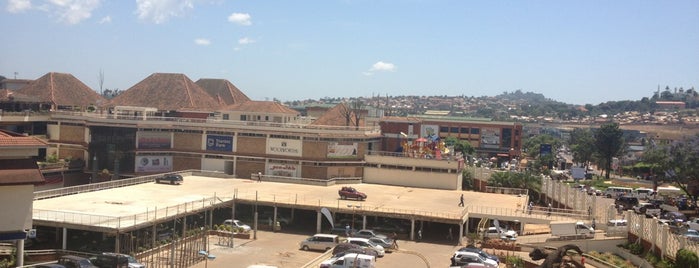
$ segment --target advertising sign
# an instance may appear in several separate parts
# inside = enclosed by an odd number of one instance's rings
[[[346,143],[336,142],[332,142],[328,144],[327,158],[350,158],[357,157],[357,151],[358,143],[352,143],[348,142]]]
[[[297,175],[299,167],[299,165],[293,164],[270,163],[269,163],[267,169],[268,167],[266,174],[274,176],[294,177],[298,177]]]
[[[233,137],[231,136],[213,135],[207,135],[206,138],[206,150],[211,151],[222,151],[231,152],[233,149]]]
[[[480,147],[483,148],[499,148],[500,146],[500,129],[496,128],[482,128],[481,131],[481,140]]]
[[[136,156],[135,171],[136,173],[143,172],[154,173],[169,172],[173,171],[172,162],[172,156]]]
[[[423,125],[422,124],[421,129],[420,137],[424,137],[425,138],[435,136],[436,138],[439,134],[439,126],[437,125]]]
[[[267,140],[267,144],[266,153],[274,155],[295,156],[300,157],[302,154],[302,143],[300,140],[288,139],[279,139],[271,138]]]
[[[141,132],[141,131],[137,133],[138,138],[137,139],[137,148],[142,149],[170,149],[172,142],[172,137],[171,133],[167,132]]]

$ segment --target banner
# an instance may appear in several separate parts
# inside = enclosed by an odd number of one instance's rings
[[[331,225],[331,228],[334,228],[334,223],[331,212],[330,212],[328,208],[323,207],[320,212],[327,218]]]
[[[218,151],[233,152],[233,136],[211,135],[206,135],[206,151]]]
[[[167,132],[137,132],[137,149],[170,149],[172,144],[171,133]]]
[[[293,156],[300,157],[302,154],[302,144],[301,140],[289,139],[280,139],[270,138],[267,140],[267,144],[266,153],[269,154],[276,155]]]
[[[481,131],[481,140],[480,147],[483,148],[500,148],[500,129],[496,128],[482,128]]]
[[[424,137],[425,138],[433,136],[439,136],[439,126],[437,125],[423,125],[422,124],[421,129],[420,137]]]
[[[358,143],[344,143],[332,142],[328,144],[327,158],[352,158],[357,157],[357,151]]]
[[[293,164],[284,164],[270,163],[268,165],[266,174],[269,175],[275,176],[294,177],[298,177],[297,174],[299,169],[299,165]]]
[[[169,172],[173,171],[172,162],[172,156],[136,156],[135,171],[137,173],[141,172],[156,173]]]

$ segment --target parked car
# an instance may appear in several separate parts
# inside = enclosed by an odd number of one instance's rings
[[[164,176],[156,178],[156,183],[165,182],[171,184],[182,184],[183,182],[183,176],[182,176],[178,174],[169,174]]]
[[[118,253],[107,252],[103,252],[102,255],[103,256],[107,257],[109,259],[114,259],[118,258],[120,259],[122,258],[127,260],[128,267],[131,268],[145,268],[145,265],[139,262],[138,261],[137,259],[130,255]],[[100,267],[102,267],[100,265],[96,265]]]
[[[485,238],[496,239],[500,239],[508,241],[515,241],[517,238],[518,234],[513,230],[507,230],[504,228],[500,228],[498,231],[498,228],[494,227],[490,227],[485,231],[484,236]]]
[[[685,222],[685,225],[688,227],[686,228],[692,229],[699,230],[699,218],[697,218],[695,217]]]
[[[682,213],[680,212],[668,211],[666,212],[661,214],[659,218],[661,220],[666,220],[669,225],[678,226],[683,225],[686,220],[687,222],[687,217]]]
[[[362,229],[353,234],[353,237],[358,237],[369,238],[376,237],[383,238],[387,238],[387,236],[383,234],[378,233],[371,229]]]
[[[660,215],[661,211],[661,210],[659,206],[652,203],[646,202],[641,202],[633,207],[633,210],[638,214],[642,214],[646,216],[647,217],[656,217]]]
[[[690,241],[695,242],[699,242],[699,231],[695,229],[687,229],[683,235],[685,237]]]
[[[633,208],[635,206],[639,204],[639,201],[637,197],[629,196],[620,196],[615,199],[615,205],[617,208],[621,208],[623,210],[629,210]]]
[[[369,255],[376,257],[378,257],[378,253],[375,249],[371,248],[366,248],[355,244],[347,243],[340,243],[334,247],[331,253],[332,253],[333,257],[339,257],[349,253],[355,253]]]
[[[364,200],[368,197],[365,193],[357,191],[354,187],[345,186],[338,190],[338,193],[341,199],[347,199],[349,198],[361,200]]]
[[[274,220],[274,213],[272,212],[264,212],[258,215],[258,223],[262,222],[267,224],[269,220]],[[276,217],[276,221],[277,223],[278,221],[281,226],[287,226],[291,224],[291,222],[288,218],[283,216],[278,213],[277,213]]]
[[[372,242],[369,239],[365,238],[359,238],[349,237],[351,238],[347,238],[347,242],[350,243],[358,245],[363,247],[370,248],[371,248],[377,251],[379,257],[383,257],[385,254],[385,250],[383,247]]]
[[[452,266],[463,266],[472,263],[482,264],[489,268],[497,268],[499,264],[490,259],[485,258],[478,254],[479,253],[460,251],[456,251],[450,259]]]
[[[471,252],[476,253],[488,259],[490,259],[494,261],[499,264],[499,259],[496,255],[490,254],[477,247],[473,245],[468,245],[470,246],[463,247],[457,250],[457,251],[466,252]]]
[[[383,247],[385,251],[390,252],[394,250],[395,248],[394,240],[393,239],[375,236],[373,237],[367,238],[372,242]]]
[[[54,263],[48,263],[44,264],[38,264],[32,267],[37,268],[66,268],[66,266],[60,264]]]
[[[252,228],[248,225],[238,220],[232,219],[228,219],[223,222],[224,225],[228,225],[233,227],[238,228],[243,230],[243,232],[248,232],[252,230]]]
[[[89,259],[82,257],[71,255],[65,255],[60,257],[59,258],[57,262],[57,263],[66,267],[67,268],[100,268],[92,264],[92,263]]]
[[[347,229],[347,227],[345,226],[338,226],[331,228],[328,233],[337,235],[345,237],[349,236],[350,237],[354,236],[356,234],[357,230],[352,228]]]
[[[299,248],[303,250],[322,250],[326,251],[333,248],[342,242],[342,241],[338,235],[326,234],[316,234],[304,240],[299,244]]]

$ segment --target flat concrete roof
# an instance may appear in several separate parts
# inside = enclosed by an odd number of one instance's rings
[[[185,176],[183,185],[159,184],[152,182],[38,200],[34,200],[34,224],[106,231],[129,230],[140,228],[171,218],[210,209],[215,206],[230,206],[234,194],[238,203],[254,203],[256,199],[259,204],[317,210],[321,207],[326,207],[332,211],[347,212],[354,210],[358,213],[420,219],[451,223],[459,223],[464,221],[470,212],[472,217],[482,217],[473,215],[515,215],[528,217],[521,212],[515,212],[517,205],[526,202],[526,198],[510,195],[466,191],[429,189],[372,184],[353,184],[349,185],[369,195],[365,201],[341,200],[337,192],[343,185],[321,186],[288,183],[260,182],[246,179],[217,178],[201,176]],[[458,207],[460,195],[464,193],[464,207]],[[534,218],[541,217],[536,215],[530,215]]]

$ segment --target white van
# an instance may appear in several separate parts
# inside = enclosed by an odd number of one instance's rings
[[[354,253],[350,253],[340,257],[328,259],[320,264],[320,268],[346,268],[350,267],[367,268],[375,268],[375,257],[370,255],[360,254]]]
[[[633,190],[633,195],[638,198],[641,199],[648,199],[652,196],[654,192],[653,189],[645,188],[637,188]]]
[[[632,193],[633,189],[628,187],[619,187],[611,186],[613,187],[609,187],[605,190],[604,195],[608,198],[616,198],[622,196],[629,195]]]
[[[331,249],[341,242],[339,235],[327,234],[317,234],[302,241],[299,246],[301,250],[321,250],[326,251]]]

